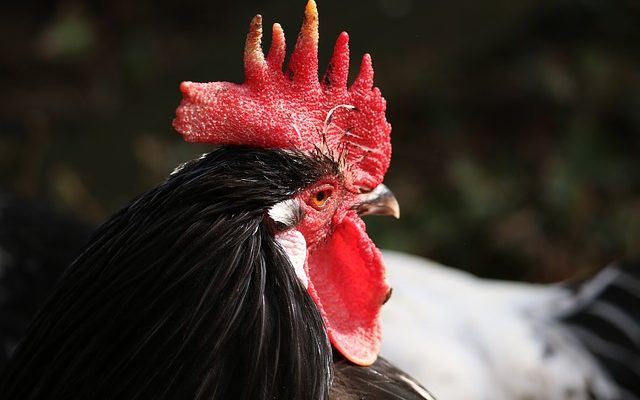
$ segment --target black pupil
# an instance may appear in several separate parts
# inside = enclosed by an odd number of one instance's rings
[[[324,201],[326,197],[326,191],[321,191],[317,193],[316,194],[316,200],[320,202]]]

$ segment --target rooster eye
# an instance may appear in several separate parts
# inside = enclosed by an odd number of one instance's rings
[[[310,202],[310,203],[314,208],[319,209],[323,208],[330,196],[331,196],[332,192],[330,189],[325,189],[314,193],[311,197]]]

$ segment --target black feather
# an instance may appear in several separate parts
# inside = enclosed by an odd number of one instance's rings
[[[620,390],[620,398],[625,400],[638,399],[636,393],[640,393],[640,261],[635,260],[612,265],[606,268],[591,279],[580,283],[573,287],[576,305],[561,317],[561,321],[568,326],[585,347],[598,361],[604,370],[616,383]]]
[[[285,254],[276,243],[265,220],[265,210],[327,174],[337,173],[337,166],[323,158],[290,151],[227,147],[186,165],[157,188],[136,199],[99,228],[84,251],[68,269],[54,293],[37,317],[0,379],[1,399],[275,399],[321,399],[329,397],[332,355],[319,311],[299,282]]]
[[[380,356],[373,365],[365,368],[352,364],[338,353],[334,353],[335,380],[331,388],[331,398],[338,400],[435,400],[433,396],[410,376],[398,369]]]

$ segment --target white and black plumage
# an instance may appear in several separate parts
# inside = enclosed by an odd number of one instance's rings
[[[0,397],[4,399],[291,399],[430,399],[430,395],[413,380],[381,358],[368,368],[354,365],[333,352],[319,312],[274,235],[283,227],[268,217],[268,210],[319,179],[339,174],[338,164],[327,156],[300,152],[227,146],[182,167],[162,185],[140,196],[96,230],[85,249],[68,269],[0,376]]]
[[[389,280],[395,292],[383,310],[385,333],[382,354],[420,380],[441,399],[496,400],[588,400],[634,400],[640,398],[640,263],[612,264],[590,279],[570,284],[543,285],[487,280],[414,256],[388,251],[385,255]]]

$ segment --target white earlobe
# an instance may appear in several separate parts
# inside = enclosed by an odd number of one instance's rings
[[[307,251],[306,241],[303,235],[298,231],[294,229],[291,229],[278,234],[275,236],[276,240],[282,247],[289,258],[290,261],[294,268],[296,274],[306,289],[308,287],[308,282],[309,280],[305,270],[305,266]]]
[[[275,222],[287,228],[292,227],[298,224],[303,214],[302,213],[299,200],[293,199],[287,199],[272,206],[268,211],[268,216]]]

